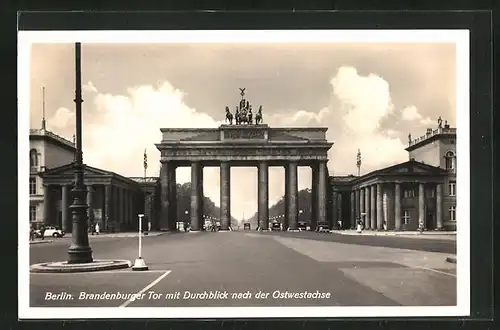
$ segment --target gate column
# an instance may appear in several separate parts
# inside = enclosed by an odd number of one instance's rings
[[[228,230],[229,228],[231,214],[230,213],[230,183],[231,179],[230,170],[230,162],[222,162],[220,165],[220,218],[221,230]]]
[[[268,185],[268,179],[269,175],[268,170],[268,163],[264,161],[260,161],[258,165],[258,217],[259,225],[262,230],[269,230],[268,222],[269,224],[269,209],[268,200],[269,196]]]
[[[323,161],[319,163],[318,172],[318,184],[317,188],[318,190],[316,194],[317,202],[317,221],[323,224],[328,223],[327,216],[327,185],[328,175],[327,162]],[[328,229],[332,229],[330,225]]]
[[[288,197],[289,197],[288,203],[289,219],[288,218],[289,224],[289,230],[298,230],[298,182],[297,184],[298,175],[297,170],[298,166],[297,162],[290,162],[289,164],[287,182],[288,180],[289,193]]]
[[[310,226],[310,230],[316,230],[318,221],[318,175],[319,167],[317,162],[312,165],[311,166],[311,174],[312,178],[311,187],[311,217],[309,225]]]
[[[168,229],[171,231],[177,231],[177,194],[176,171],[176,164],[170,163],[168,170],[169,183],[168,190],[169,188],[168,197],[169,202],[168,217]]]
[[[169,218],[171,213],[170,208],[170,200],[169,195],[170,191],[169,170],[169,162],[163,161],[161,166],[160,173],[160,191],[161,189],[160,200],[161,208],[159,226],[160,230],[167,230],[170,228],[169,223]]]
[[[200,199],[200,187],[202,182],[201,173],[202,168],[200,162],[192,162],[191,165],[191,210],[190,215],[191,219],[191,231],[199,231],[201,222],[200,215],[201,211],[200,210],[202,204]]]

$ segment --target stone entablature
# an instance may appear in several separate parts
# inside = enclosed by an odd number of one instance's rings
[[[161,128],[162,140],[161,144],[165,145],[174,143],[177,144],[211,142],[219,144],[225,142],[244,142],[245,144],[283,142],[310,143],[327,142],[326,137],[327,128],[321,127],[302,127],[280,128],[272,128],[267,125],[264,124],[260,125],[239,126],[229,125],[222,125],[218,128]]]
[[[216,129],[161,129],[164,138],[157,146],[161,153],[161,161],[250,161],[328,161],[327,153],[334,143],[326,141],[326,128],[272,128],[266,125],[239,126],[223,125]]]

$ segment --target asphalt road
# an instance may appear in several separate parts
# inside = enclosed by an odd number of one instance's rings
[[[429,239],[392,236],[374,236],[359,234],[361,235],[344,235],[335,232],[331,233],[321,233],[302,231],[304,232],[276,232],[262,232],[262,234],[269,235],[278,235],[284,237],[304,238],[308,239],[333,242],[351,244],[370,246],[375,246],[413,250],[432,252],[439,252],[443,253],[456,254],[456,240],[444,239]]]
[[[372,244],[357,244],[358,237],[341,237],[337,235],[313,239],[298,239],[295,233],[283,233],[207,232],[169,234],[144,238],[143,243],[143,257],[150,269],[146,272],[134,272],[130,270],[68,274],[30,274],[30,306],[35,307],[101,307],[230,306],[448,306],[456,304],[456,265],[445,262],[447,254],[409,249],[419,244],[425,246],[437,243],[424,240],[403,244],[406,248],[387,248],[386,244],[396,244],[394,238],[376,237],[378,242],[387,242],[375,247],[373,237],[367,238]],[[103,238],[90,238],[94,259],[127,259],[133,261],[137,256],[137,238]],[[70,239],[63,238],[50,243],[30,246],[30,263],[66,260]],[[337,240],[349,240],[348,245]]]

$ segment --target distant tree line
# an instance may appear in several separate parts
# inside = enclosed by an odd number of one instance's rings
[[[183,184],[177,184],[177,217],[178,221],[185,221],[190,216],[191,210],[191,182],[187,182]],[[212,217],[218,220],[220,219],[220,209],[209,197],[205,196],[203,198],[203,214],[207,216]],[[235,225],[237,220],[233,217],[231,222]],[[186,216],[186,211],[188,212]]]
[[[309,223],[312,217],[311,214],[312,196],[311,189],[308,188],[298,191],[298,204],[299,216],[298,221],[305,221]],[[282,196],[278,202],[273,205],[269,208],[269,218],[271,222],[274,219],[283,219],[285,212],[285,196]],[[256,211],[253,216],[247,220],[252,223],[257,224],[258,217],[258,213]]]

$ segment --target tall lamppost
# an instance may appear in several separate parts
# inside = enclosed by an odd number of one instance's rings
[[[74,188],[72,189],[73,199],[73,204],[71,205],[73,226],[72,231],[72,243],[68,251],[68,263],[72,264],[85,263],[89,263],[93,261],[92,255],[92,251],[89,245],[87,227],[87,212],[88,206],[86,202],[86,195],[87,191],[84,182],[84,168],[82,150],[82,119],[81,106],[82,102],[81,73],[81,43],[75,43],[75,61],[76,83],[75,97],[74,101],[76,105],[76,146],[74,172],[75,177]]]

